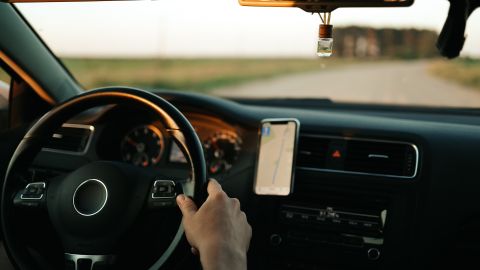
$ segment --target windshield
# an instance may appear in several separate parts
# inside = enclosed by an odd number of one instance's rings
[[[320,17],[316,14],[311,14],[295,8],[267,8],[241,7],[236,0],[178,1],[18,4],[17,7],[54,52],[65,64],[82,86],[87,89],[103,86],[124,85],[139,87],[150,90],[169,90],[195,91],[217,96],[251,98],[295,98],[330,99],[334,102],[431,106],[440,107],[480,107],[480,36],[480,15],[475,13],[470,18],[466,32],[468,36],[460,58],[452,61],[440,58],[434,45],[448,13],[449,1],[419,0],[410,8],[340,9],[332,12],[331,21],[334,26],[334,45],[332,58],[318,58],[316,54]]]

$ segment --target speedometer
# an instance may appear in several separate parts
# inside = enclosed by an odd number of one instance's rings
[[[123,161],[142,167],[148,167],[158,164],[161,159],[164,148],[164,138],[160,130],[155,125],[143,125],[135,128],[126,134],[121,143],[121,153]]]
[[[234,162],[237,158],[240,151],[242,142],[240,138],[235,133],[227,131],[221,131],[217,132],[207,139],[204,143],[205,156],[209,173],[213,175],[228,171],[232,166]]]

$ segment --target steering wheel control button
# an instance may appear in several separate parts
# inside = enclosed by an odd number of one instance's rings
[[[46,182],[33,182],[28,184],[27,184],[25,188],[16,193],[13,201],[14,205],[18,206],[27,207],[36,207],[41,206],[45,202],[46,192]]]
[[[176,205],[175,199],[177,195],[176,185],[174,181],[170,180],[155,180],[151,190],[151,195],[149,199],[149,207],[154,208],[171,207]]]
[[[108,199],[108,190],[106,186],[102,181],[95,179],[90,179],[81,183],[76,189],[73,196],[73,205],[77,213],[83,216],[92,216],[98,214],[105,206]]]
[[[168,199],[175,198],[176,196],[175,186],[175,182],[170,180],[156,180],[154,183],[151,195],[152,199]]]
[[[29,183],[25,188],[20,196],[21,200],[40,200],[44,198],[46,187],[46,183],[44,182],[36,182],[32,183]]]
[[[370,248],[369,250],[368,248],[367,255],[368,259],[374,261],[379,259],[381,254],[380,250],[376,248]]]

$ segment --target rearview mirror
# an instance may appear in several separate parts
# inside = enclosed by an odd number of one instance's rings
[[[239,0],[240,5],[247,6],[270,7],[297,7],[302,9],[308,12],[328,12],[340,7],[404,7],[409,6],[413,4],[414,0]]]

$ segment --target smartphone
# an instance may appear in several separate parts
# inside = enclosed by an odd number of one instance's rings
[[[300,123],[297,119],[263,119],[259,132],[260,140],[258,150],[254,186],[254,192],[259,195],[267,195],[286,196],[292,193],[293,189],[294,174],[295,158],[296,154]]]

